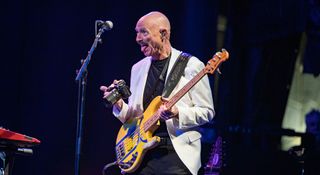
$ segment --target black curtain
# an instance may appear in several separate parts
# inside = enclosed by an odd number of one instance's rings
[[[38,138],[42,143],[34,149],[34,155],[30,157],[17,156],[14,165],[13,174],[48,175],[52,174],[69,175],[74,172],[74,161],[77,106],[77,93],[78,85],[75,81],[76,69],[80,69],[80,60],[85,58],[94,38],[94,24],[96,19],[111,20],[114,24],[113,29],[104,33],[102,37],[103,43],[98,46],[88,67],[88,80],[81,170],[81,174],[100,174],[104,165],[115,160],[114,146],[117,133],[122,123],[112,116],[111,109],[106,109],[101,98],[100,85],[108,85],[115,79],[123,79],[129,83],[130,69],[133,64],[141,59],[143,55],[135,41],[135,24],[141,16],[151,11],[160,11],[167,15],[172,24],[172,44],[176,48],[193,54],[205,62],[217,51],[215,47],[217,14],[217,1],[207,1],[201,2],[180,0],[176,1],[131,1],[127,0],[111,1],[94,0],[68,1],[56,0],[36,1],[13,0],[1,2],[1,70],[1,112],[0,125],[13,131]],[[115,168],[110,170],[112,174],[119,174],[119,170]]]
[[[81,171],[82,175],[100,174],[104,165],[115,160],[114,148],[116,136],[121,124],[111,113],[111,109],[105,108],[99,86],[108,85],[115,79],[123,79],[129,84],[131,66],[144,57],[135,41],[135,24],[140,17],[151,11],[160,11],[167,15],[171,22],[172,30],[171,38],[173,47],[191,53],[206,63],[218,49],[216,44],[218,15],[226,16],[227,25],[223,47],[230,52],[230,59],[221,66],[222,75],[215,79],[210,75],[211,85],[217,99],[214,99],[216,112],[215,125],[228,133],[232,132],[240,135],[231,134],[228,170],[228,174],[261,174],[265,173],[274,174],[288,158],[282,154],[277,154],[271,159],[270,152],[261,152],[261,150],[277,150],[279,134],[275,134],[280,128],[290,88],[294,66],[300,45],[301,35],[310,26],[317,28],[316,20],[311,20],[309,14],[317,14],[318,2],[309,4],[303,0],[230,0],[226,1],[210,0],[205,1],[177,0],[136,1],[124,0],[115,1],[97,0],[64,1],[60,0],[34,1],[13,0],[1,2],[0,8],[1,28],[1,69],[1,111],[0,126],[40,139],[42,143],[34,149],[34,156],[17,156],[12,174],[50,175],[55,174],[68,175],[74,172],[74,160],[77,111],[77,93],[78,85],[75,81],[76,70],[80,68],[80,60],[85,58],[94,38],[94,23],[96,19],[111,20],[114,24],[113,29],[104,33],[102,37],[103,43],[99,44],[88,67],[88,79],[86,100]],[[119,174],[119,168],[113,167],[109,170],[109,174]],[[316,49],[310,49],[308,55],[316,55]],[[243,170],[250,162],[250,171]],[[317,67],[316,61],[308,64]],[[318,43],[311,46],[318,49]],[[284,167],[281,172],[288,174]],[[244,150],[240,145],[248,145]],[[203,127],[211,129],[212,125]],[[267,170],[263,165],[269,165]]]
[[[301,35],[305,28],[306,15],[304,1],[298,0],[276,0],[272,1],[268,0],[252,1],[235,1],[231,0],[227,6],[228,26],[225,41],[225,46],[232,52],[230,62],[224,66],[224,71],[228,78],[222,78],[220,83],[219,98],[219,117],[228,124],[233,125],[239,125],[246,128],[259,127],[280,128],[285,109],[295,64],[300,45]]]
[[[281,128],[283,118],[289,93],[296,61],[300,47],[301,37],[306,25],[306,2],[302,0],[261,0],[257,1],[247,0],[243,1],[229,0],[226,4],[225,14],[228,18],[228,25],[225,40],[225,47],[229,50],[231,54],[229,62],[222,67],[224,74],[219,83],[218,113],[217,119],[225,132],[225,137],[229,143],[229,151],[226,156],[228,167],[225,174],[298,174],[299,165],[290,159],[286,152],[280,152],[280,137],[285,133]]]

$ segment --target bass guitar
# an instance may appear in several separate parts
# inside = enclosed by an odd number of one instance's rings
[[[141,116],[133,117],[125,122],[120,129],[117,136],[115,149],[117,158],[117,163],[123,174],[124,173],[132,173],[138,168],[142,161],[144,154],[149,150],[155,147],[160,141],[160,137],[156,136],[153,136],[154,131],[160,126],[156,123],[159,121],[160,117],[158,110],[162,104],[164,104],[169,109],[175,105],[189,90],[207,74],[213,74],[222,62],[226,61],[229,57],[229,53],[223,48],[222,51],[217,53],[211,58],[203,69],[195,76],[168,101],[165,103],[162,103],[161,96],[155,97]]]

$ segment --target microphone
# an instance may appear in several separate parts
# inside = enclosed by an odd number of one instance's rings
[[[110,21],[97,20],[96,23],[100,26],[101,26],[102,29],[107,30],[111,30],[113,27],[113,23]]]

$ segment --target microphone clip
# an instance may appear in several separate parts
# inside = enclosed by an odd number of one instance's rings
[[[111,30],[113,27],[113,23],[110,21],[96,20],[95,23],[95,36],[97,36],[97,34],[101,33],[102,33],[107,30]],[[98,36],[100,37],[101,34]]]

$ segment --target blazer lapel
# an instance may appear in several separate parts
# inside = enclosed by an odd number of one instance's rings
[[[151,62],[151,57],[147,57],[143,63],[141,67],[141,71],[139,71],[140,75],[132,75],[134,76],[141,77],[140,82],[139,82],[137,87],[136,88],[138,93],[137,94],[138,105],[139,104],[141,104],[142,111],[146,110],[144,109],[143,108],[143,97],[145,86],[147,80],[148,72],[150,68]]]
[[[173,48],[171,48],[172,51],[170,61],[168,67],[168,69],[166,75],[166,82],[168,77],[168,76],[172,69],[172,68],[181,52],[182,51],[179,51]]]

